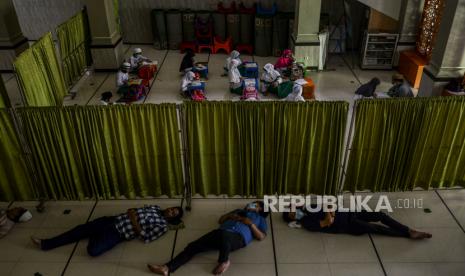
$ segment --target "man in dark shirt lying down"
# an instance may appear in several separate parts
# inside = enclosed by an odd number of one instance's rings
[[[149,264],[148,267],[152,273],[163,275],[167,275],[176,271],[181,266],[188,262],[194,255],[203,252],[215,250],[219,251],[218,264],[213,271],[213,275],[221,275],[227,270],[230,264],[229,257],[229,253],[244,247],[251,243],[253,239],[261,241],[266,237],[267,225],[266,218],[268,214],[264,212],[264,205],[262,201],[250,202],[244,209],[238,209],[222,216],[219,220],[220,227],[206,234],[195,241],[189,243],[187,247],[171,261],[163,265],[155,265]]]
[[[93,257],[98,256],[108,251],[121,242],[135,239],[139,239],[146,243],[148,243],[157,239],[167,232],[168,228],[168,224],[180,224],[183,213],[182,207],[171,207],[163,210],[158,205],[147,205],[143,207],[128,209],[126,212],[116,216],[102,217],[93,220],[84,224],[79,225],[72,229],[62,234],[52,238],[46,239],[40,239],[36,237],[31,237],[33,243],[38,246],[41,250],[50,250],[67,244],[74,243],[82,239],[89,238],[87,249],[88,254]]]
[[[295,212],[283,212],[283,218],[287,223],[297,222],[304,228],[310,231],[339,234],[337,233],[344,233],[354,235],[360,235],[370,233],[396,237],[404,237],[412,239],[423,239],[433,237],[430,233],[417,231],[402,224],[392,218],[383,212],[368,212],[364,211],[360,212],[323,212],[322,210],[317,212],[309,212],[302,208],[297,208]],[[380,224],[374,222],[380,222]]]

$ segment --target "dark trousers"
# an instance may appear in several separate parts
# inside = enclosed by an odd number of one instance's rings
[[[189,261],[192,257],[198,253],[214,250],[219,250],[219,255],[218,262],[221,263],[227,261],[229,258],[229,253],[245,246],[243,238],[240,234],[227,231],[225,230],[217,229],[208,233],[197,240],[190,243],[181,253],[176,256],[173,260],[166,264],[168,267],[170,272],[174,272],[176,270],[181,266]]]
[[[349,221],[349,232],[356,235],[368,233],[380,234],[383,235],[399,237],[409,237],[409,228],[395,220],[386,214],[381,212],[360,212],[354,214]],[[376,224],[372,222],[381,222],[383,225]]]
[[[69,231],[50,239],[46,239],[42,240],[41,245],[42,250],[50,250],[67,244],[74,243],[82,239],[88,238],[89,240],[87,248],[87,251],[90,256],[98,256],[111,249],[124,240],[115,227],[115,217],[102,217],[78,226],[77,226]]]

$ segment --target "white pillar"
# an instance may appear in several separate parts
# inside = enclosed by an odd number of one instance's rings
[[[297,61],[302,62],[307,66],[314,67],[318,67],[319,63],[319,53],[320,49],[319,32],[320,18],[321,4],[321,0],[296,0],[294,30],[292,37],[292,46]]]
[[[457,78],[463,78],[465,71],[465,0],[447,0],[443,13],[439,29],[429,65],[424,68],[419,92],[419,96],[437,96],[441,94],[444,86],[451,80]]]
[[[113,71],[118,69],[124,58],[123,44],[119,26],[117,24],[115,14],[115,8],[113,0],[85,0],[89,19],[89,22],[92,39],[91,50],[95,70]]]

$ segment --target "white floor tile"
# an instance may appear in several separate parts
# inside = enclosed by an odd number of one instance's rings
[[[274,229],[275,245],[275,250],[278,264],[288,264],[328,263],[328,258],[325,249],[323,234],[311,232],[301,229],[293,229],[290,228],[286,229]]]
[[[371,263],[334,263],[330,264],[331,276],[359,276],[363,275],[370,276],[383,276],[384,274],[382,268],[378,262]]]
[[[386,272],[388,276],[440,276],[434,268],[434,264],[430,263],[385,263],[384,265]]]
[[[440,190],[438,191],[441,196],[458,221],[461,223],[462,227],[465,227],[465,204],[463,204],[465,201],[465,189],[454,189],[450,190]]]
[[[318,276],[330,276],[331,272],[329,267],[327,263],[319,264],[300,264],[294,263],[286,264],[278,263],[278,275],[282,275],[303,276],[311,275]]]
[[[17,263],[11,273],[12,276],[27,276],[36,275],[36,273],[40,273],[40,275],[48,275],[52,276],[52,275],[56,276],[61,275],[66,264],[64,261],[59,263],[55,262],[32,262],[28,261],[26,262],[21,262]]]
[[[76,276],[89,275],[108,276],[112,276],[116,275],[118,268],[118,263],[104,263],[91,262],[87,263],[70,263],[66,271],[65,276]]]

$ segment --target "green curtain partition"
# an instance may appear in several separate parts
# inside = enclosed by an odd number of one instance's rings
[[[465,187],[465,99],[462,97],[444,97],[426,101],[425,111],[415,148],[412,155],[412,162],[404,189],[412,189],[415,187],[421,187],[425,189],[432,188],[438,188],[458,186]]]
[[[184,104],[187,122],[190,174],[193,192],[203,195],[211,194],[248,195],[280,194],[291,193],[295,194],[304,193],[335,194],[337,190],[338,172],[342,151],[348,104],[341,102],[319,102],[303,103],[265,102],[258,103],[240,102],[218,102],[196,103],[189,102]]]
[[[4,85],[3,79],[0,76],[0,108],[11,107],[11,105],[8,94],[7,93],[6,89]]]
[[[281,104],[274,120],[277,126],[274,133],[275,141],[274,147],[277,153],[275,157],[275,184],[279,193],[304,194],[312,193],[321,195],[328,194],[335,195],[338,190],[341,162],[343,151],[344,137],[347,120],[348,102],[311,102],[304,104],[295,103]]]
[[[161,105],[111,106],[97,106],[58,108],[26,108],[18,111],[23,124],[26,138],[31,146],[35,164],[46,187],[49,198],[64,199],[79,199],[96,196],[106,199],[123,196],[130,198],[141,196],[180,195],[183,191],[182,166],[175,104]]]
[[[51,33],[48,33],[33,45],[29,49],[25,51],[15,60],[14,65],[25,103],[28,106],[61,106],[64,97],[67,93],[62,73],[56,57],[55,45],[52,39]]]
[[[460,97],[442,98],[393,99],[383,100],[361,100],[357,106],[354,139],[352,143],[344,187],[347,190],[396,191],[410,190],[417,186],[426,189],[432,187],[448,187],[456,185],[465,185],[465,151],[464,147],[465,135],[465,100]]]
[[[71,86],[74,82],[78,80],[87,66],[91,64],[90,48],[89,47],[90,35],[88,31],[87,13],[85,11],[81,11],[70,19],[57,28],[57,35],[59,43],[63,70],[64,79],[67,86]]]
[[[32,185],[32,182],[27,169],[26,162],[22,153],[21,146],[18,139],[13,122],[9,113],[6,109],[0,109],[0,201],[21,200],[29,200],[34,198],[38,195]]]

